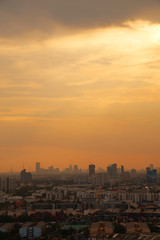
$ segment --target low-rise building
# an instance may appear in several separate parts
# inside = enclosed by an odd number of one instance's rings
[[[129,222],[131,223],[126,223],[126,232],[129,233],[150,233],[150,230],[147,224],[146,223],[138,222]]]
[[[1,224],[0,227],[0,232],[10,232],[14,227],[15,223],[4,223],[6,224]]]
[[[111,222],[95,222],[91,224],[90,229],[90,237],[93,238],[97,238],[104,237],[108,234],[112,234],[113,232],[113,226]]]
[[[26,238],[31,239],[38,238],[42,236],[42,232],[46,225],[46,223],[42,222],[37,223],[39,224],[32,223],[28,222],[30,223],[26,223],[20,227],[22,228],[19,229],[19,233],[21,238]]]

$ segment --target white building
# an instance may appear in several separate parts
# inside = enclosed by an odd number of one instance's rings
[[[30,223],[27,223],[23,225],[22,226],[19,231],[19,233],[21,238],[26,238],[31,239],[38,238],[42,236],[42,231],[44,228],[46,224],[43,222],[39,222],[38,224],[34,224],[29,222]]]
[[[136,192],[129,193],[124,191],[120,191],[122,192],[117,192],[117,199],[120,200],[127,201],[131,201],[136,203],[146,201],[152,202],[153,201],[160,199],[160,193],[153,193],[148,191]]]

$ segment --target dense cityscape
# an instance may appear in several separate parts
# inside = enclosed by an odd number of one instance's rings
[[[0,167],[0,240],[160,240],[160,0],[4,0],[0,0]]]
[[[54,169],[52,165],[46,169],[41,168],[40,162],[35,162],[35,172],[28,172],[24,169],[19,173],[1,174],[0,181],[0,239],[33,239],[37,238],[46,239],[160,239],[160,178],[159,169],[154,169],[153,163],[144,170],[131,169],[126,171],[124,166],[117,167],[116,163],[109,165],[105,170],[101,168],[97,169],[94,164],[89,165],[87,170],[81,170],[77,165],[71,166],[61,171],[58,168]]]

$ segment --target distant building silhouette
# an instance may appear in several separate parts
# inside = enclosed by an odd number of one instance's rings
[[[74,173],[78,173],[79,169],[78,171],[78,166],[76,165],[74,165]]]
[[[1,177],[0,180],[0,191],[7,193],[14,193],[15,191],[15,178],[13,177]]]
[[[107,168],[107,173],[109,177],[116,178],[117,176],[117,164],[115,163],[113,164],[110,166],[110,164]]]
[[[26,172],[26,169],[22,170],[20,174],[21,176],[21,183],[26,184],[31,182],[32,180],[32,174],[30,172]]]
[[[37,174],[40,173],[40,162],[36,162],[36,172]]]
[[[148,166],[146,169],[146,179],[148,184],[156,184],[157,182],[157,170],[155,169],[151,170]]]
[[[110,178],[112,175],[112,169],[110,165],[107,167],[107,173]]]
[[[124,167],[125,166],[121,165],[121,177],[124,177]]]
[[[111,168],[112,166],[112,177],[116,178],[117,176],[117,164],[115,163],[116,164],[112,164]]]
[[[150,164],[150,170],[153,170],[154,169],[154,165],[152,164]]]
[[[131,177],[135,177],[137,173],[136,169],[131,169],[130,173],[131,175]]]
[[[96,185],[103,186],[106,184],[107,180],[107,173],[105,172],[100,172],[102,173],[97,173],[96,176]]]
[[[90,177],[95,176],[95,165],[91,164],[93,165],[89,165],[89,175]]]

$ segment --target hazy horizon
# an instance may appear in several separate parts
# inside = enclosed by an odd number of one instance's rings
[[[42,170],[42,171],[40,174],[51,174],[48,172],[44,173],[43,170],[51,170],[50,167],[53,167],[52,171],[53,170],[59,169],[60,172],[59,173],[61,173],[66,170],[70,168],[72,165],[72,171],[74,174],[74,166],[76,166],[78,167],[78,171],[88,171],[89,169],[89,165],[95,165],[95,168],[96,172],[102,171],[103,169],[106,173],[107,171],[107,167],[112,165],[113,164],[118,164],[115,162],[113,162],[109,164],[106,164],[106,166],[96,165],[93,163],[89,163],[88,167],[87,165],[86,167],[75,164],[70,164],[67,166],[61,167],[61,168],[57,165],[58,166],[48,165],[43,166],[40,161],[40,170]],[[0,171],[0,174],[16,173],[20,173],[21,171],[25,169],[27,172],[31,172],[36,173],[36,163],[38,162],[35,162],[33,168],[30,166],[26,164],[28,163],[23,163],[23,166],[18,166],[18,167],[15,171],[13,167],[9,168],[8,167],[8,171]],[[151,167],[154,169],[159,169],[160,171],[160,166],[156,166],[151,163],[147,165],[142,167],[143,168],[127,168],[126,166],[122,165],[117,165],[117,169],[121,170],[121,166],[125,167],[124,168],[124,171],[129,171],[134,170],[138,171],[138,172],[143,170],[146,171],[146,168],[150,167],[150,165],[154,165]],[[58,174],[57,173],[53,173],[56,174]]]

